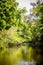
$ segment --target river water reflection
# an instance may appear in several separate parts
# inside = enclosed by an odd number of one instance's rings
[[[19,63],[14,65],[36,65],[36,62],[28,62],[23,61],[19,62],[17,62]]]

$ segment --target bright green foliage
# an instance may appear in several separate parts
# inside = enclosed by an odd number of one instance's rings
[[[9,29],[15,22],[17,9],[18,3],[14,0],[0,0],[0,29],[7,28],[5,29]]]
[[[17,20],[21,19],[21,13],[23,13],[23,15],[26,11],[26,9],[25,8],[21,9],[18,10],[17,7],[19,3],[14,0],[1,0],[0,3],[0,30],[4,29],[8,29],[12,26],[17,24],[14,22],[17,22]]]
[[[21,62],[21,60],[30,61],[34,61],[35,58],[38,63],[40,60],[40,56],[41,58],[40,53],[38,57],[36,53],[35,55],[36,49],[33,48],[29,46],[26,46],[29,45],[30,44],[31,45],[33,41],[33,44],[36,43],[35,45],[38,45],[36,44],[40,42],[41,43],[43,42],[39,40],[41,40],[41,35],[43,34],[43,30],[42,32],[43,28],[43,5],[37,6],[36,7],[35,11],[34,9],[33,12],[35,15],[36,13],[37,19],[38,20],[30,22],[26,23],[26,22],[22,20],[22,18],[26,12],[25,6],[23,9],[19,9],[17,8],[18,4],[15,0],[0,0],[0,65],[13,65],[11,64],[15,63],[20,60]],[[27,45],[25,46],[21,46],[23,45],[21,44],[25,44]],[[10,48],[9,43],[12,44]],[[20,48],[19,46],[20,43]],[[2,60],[5,59],[4,61]],[[42,34],[40,34],[41,32]],[[38,39],[38,41],[36,40]],[[34,41],[35,39],[35,43]],[[35,56],[36,54],[36,58]],[[36,38],[37,36],[37,39]]]
[[[38,22],[39,22],[38,25],[39,23],[39,27],[40,33],[43,29],[43,4],[42,3],[39,7],[38,5],[34,11],[33,9],[33,13],[36,14]]]

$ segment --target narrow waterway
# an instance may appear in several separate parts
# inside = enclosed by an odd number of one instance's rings
[[[14,65],[36,65],[36,62],[32,62],[20,61],[22,62],[17,62],[19,63]]]

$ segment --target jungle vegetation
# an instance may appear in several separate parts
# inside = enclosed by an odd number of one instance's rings
[[[42,0],[41,1],[39,0],[38,1],[37,3],[32,3],[30,4],[34,7],[33,8],[30,13],[30,16],[31,14],[34,18],[35,16],[35,19],[31,20],[31,16],[30,18],[27,22],[25,19],[26,19],[26,15],[25,14],[27,11],[25,7],[22,9],[18,8],[19,3],[17,2],[15,1],[17,0],[0,0],[0,65],[11,65],[17,63],[19,61],[23,61],[21,60],[26,61],[37,61],[35,62],[39,63],[43,62],[42,58],[43,60],[43,4]],[[23,19],[24,16],[24,21]]]

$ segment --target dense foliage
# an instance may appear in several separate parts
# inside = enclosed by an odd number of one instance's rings
[[[35,21],[33,18],[32,22],[30,19],[28,22],[24,20],[23,21],[23,17],[25,17],[25,14],[27,11],[25,7],[22,9],[16,7],[20,4],[14,0],[0,0],[0,65],[12,65],[12,64],[17,62],[18,61],[24,60],[27,61],[37,61],[38,63],[42,61],[41,58],[42,60],[41,52],[42,54],[42,50],[43,51],[41,46],[43,46],[43,39],[42,41],[43,33],[43,3],[40,4],[39,2],[37,5],[37,2],[35,8],[32,9],[32,16],[36,15],[35,16]]]
[[[19,18],[20,20],[21,14],[21,13],[26,11],[25,8],[21,10],[18,10],[17,7],[19,3],[14,0],[0,0],[0,30],[4,29],[8,29],[13,25],[15,25],[15,23]]]

